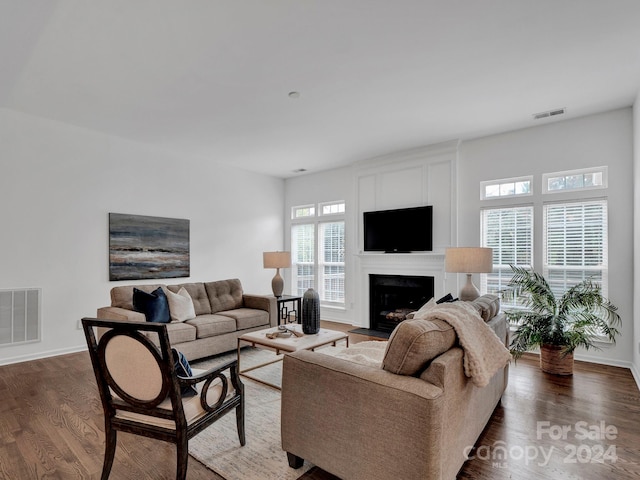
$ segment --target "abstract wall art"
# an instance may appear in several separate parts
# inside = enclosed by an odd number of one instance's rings
[[[110,281],[121,280],[129,280],[186,277],[190,276],[190,239],[189,234],[190,224],[189,220],[115,213],[109,213],[109,277]]]

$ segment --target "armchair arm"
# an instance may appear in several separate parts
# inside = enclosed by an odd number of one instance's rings
[[[228,392],[228,378],[222,373],[226,370],[230,371],[231,382],[236,392],[236,396],[242,395],[244,386],[240,380],[238,370],[238,360],[234,359],[214,368],[205,371],[199,372],[190,377],[184,377],[176,375],[178,382],[181,386],[195,385],[204,382],[200,395],[200,402],[202,407],[205,411],[212,412],[221,407],[227,398]],[[211,406],[208,399],[209,388],[216,379],[220,380],[221,390],[216,402]]]
[[[97,319],[118,320],[133,321],[142,322],[146,322],[146,318],[144,313],[139,312],[119,307],[115,307],[110,306],[106,307],[102,307],[97,310]]]

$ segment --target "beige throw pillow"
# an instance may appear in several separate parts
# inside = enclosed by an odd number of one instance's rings
[[[192,319],[196,317],[194,305],[192,299],[187,290],[182,286],[177,293],[172,292],[167,289],[165,291],[168,301],[171,320],[173,322],[183,322]]]
[[[434,358],[450,349],[456,344],[457,338],[453,327],[443,320],[433,320],[416,319],[402,321],[395,329],[389,339],[382,364],[383,369],[395,374],[406,375],[415,375],[423,371]]]

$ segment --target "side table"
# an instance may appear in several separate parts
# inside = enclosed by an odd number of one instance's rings
[[[301,323],[301,306],[302,296],[283,295],[279,297],[276,297],[278,310],[279,314],[278,321],[278,325],[282,323],[287,324],[289,315],[292,313],[295,315],[296,323]],[[287,307],[287,303],[292,303],[293,308]]]

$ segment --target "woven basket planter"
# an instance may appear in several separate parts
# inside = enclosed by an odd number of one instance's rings
[[[566,355],[563,354],[564,347],[553,345],[542,345],[540,348],[540,369],[544,372],[556,375],[572,375],[574,360],[573,352]]]

